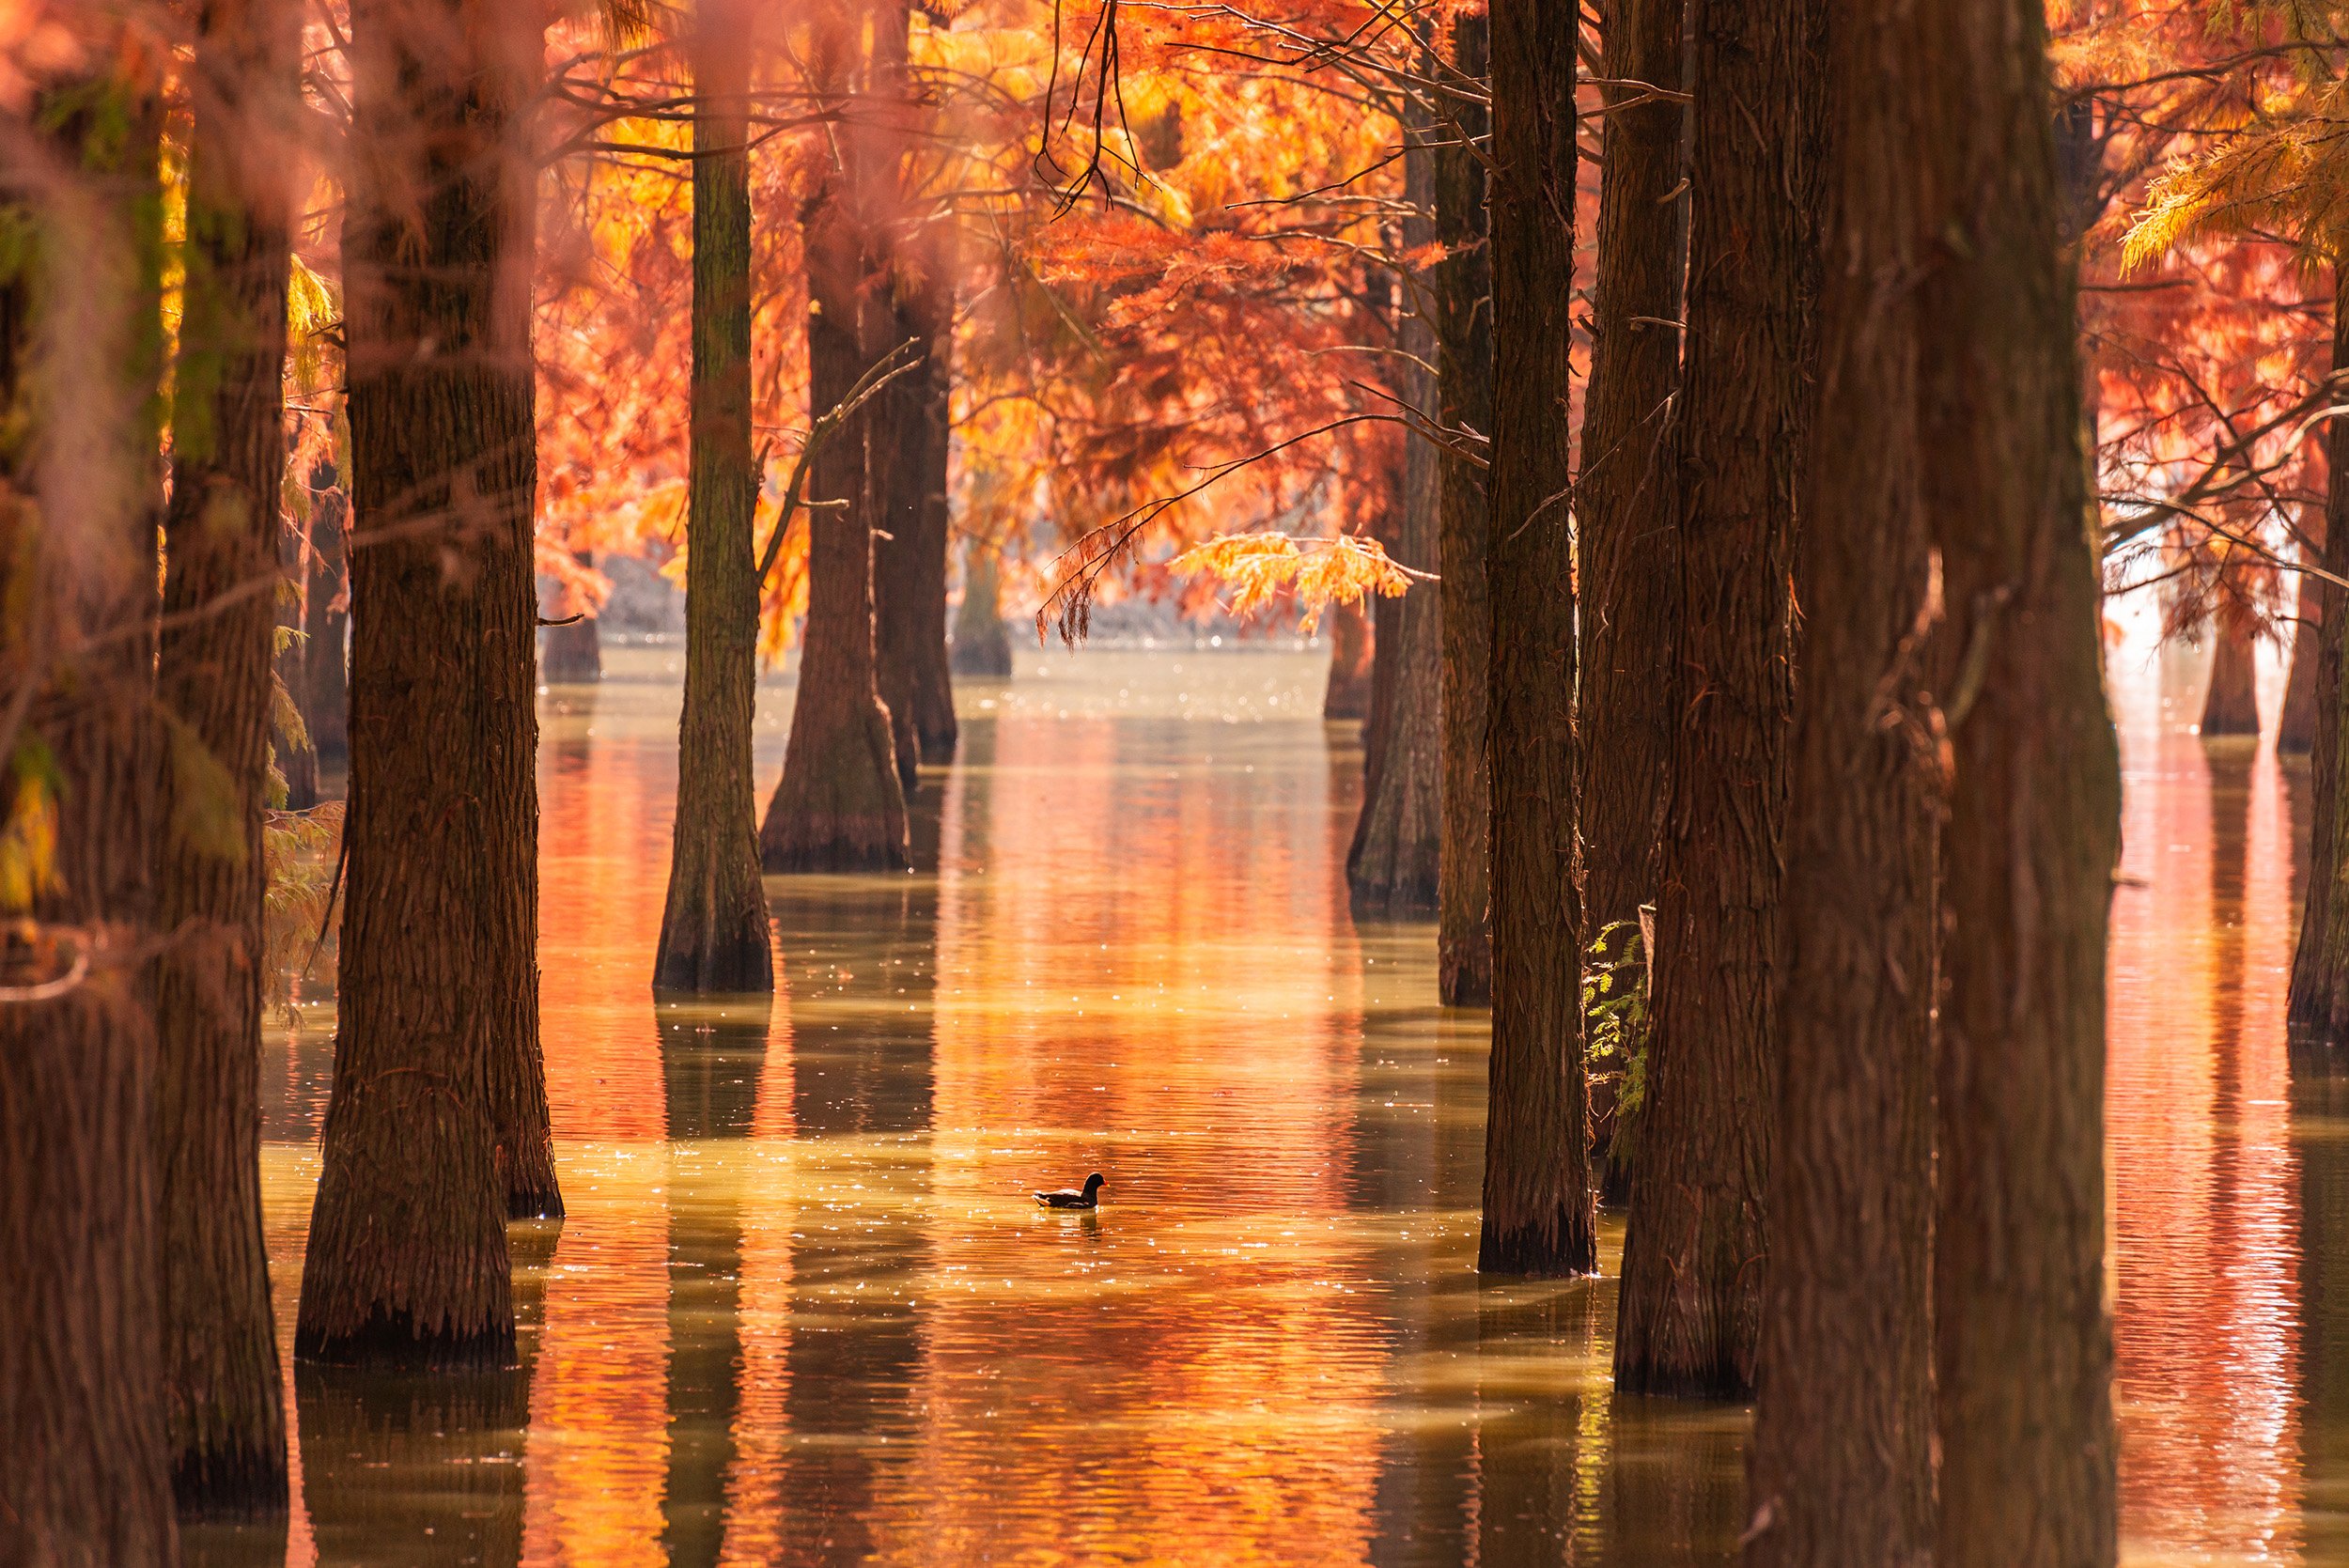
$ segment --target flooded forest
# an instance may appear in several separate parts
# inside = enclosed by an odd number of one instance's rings
[[[0,0],[0,1568],[339,1568],[922,1564],[1680,1568],[2348,1567],[2349,1042],[2349,0]]]

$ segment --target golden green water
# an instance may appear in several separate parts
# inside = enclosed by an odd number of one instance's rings
[[[568,1221],[515,1231],[523,1366],[459,1383],[291,1379],[299,1471],[288,1563],[1709,1564],[1735,1558],[1744,1412],[1614,1399],[1607,1376],[1614,1281],[1483,1286],[1471,1272],[1486,1022],[1435,1007],[1432,928],[1355,924],[1342,878],[1360,772],[1350,730],[1319,722],[1320,660],[1290,652],[1026,654],[1015,683],[964,686],[961,755],[925,776],[918,805],[922,875],[770,881],[782,973],[772,1006],[659,1010],[646,986],[666,875],[678,656],[618,649],[601,687],[554,691],[542,701],[543,993],[550,1095]],[[2137,1563],[2349,1562],[2349,1309],[2328,1288],[2349,1257],[2349,1122],[2291,1106],[2281,1028],[2300,775],[2246,746],[2208,748],[2175,726],[2178,675],[2139,660],[2115,670],[2127,754],[2127,877],[2114,908],[2111,1089],[2112,1213],[2128,1558]],[[330,1070],[331,1004],[268,1058],[267,1219],[288,1328]],[[1040,1212],[1027,1194],[1101,1170],[1110,1183],[1097,1216]],[[760,782],[771,788],[791,693],[761,692]],[[275,1542],[230,1533],[198,1543],[223,1560],[277,1557]]]

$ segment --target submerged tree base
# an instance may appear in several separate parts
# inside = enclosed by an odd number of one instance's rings
[[[1443,1005],[1455,1007],[1481,1007],[1492,1003],[1492,959],[1489,937],[1457,948],[1448,947],[1439,953],[1439,994]]]
[[[182,1520],[244,1521],[281,1518],[289,1512],[289,1470],[284,1449],[242,1445],[238,1447],[180,1452],[171,1476],[176,1510]]]
[[[754,935],[743,932],[725,934],[705,930],[695,932],[693,941],[674,941],[665,930],[652,983],[656,996],[666,993],[705,996],[771,992],[774,986],[770,941],[763,925]]]
[[[885,706],[874,698],[849,702],[847,715],[809,701],[811,678],[802,672],[801,695],[783,774],[760,829],[760,864],[768,874],[849,873],[910,869],[910,857],[903,789],[897,769],[892,720]]]
[[[551,1159],[551,1151],[541,1151],[521,1162],[521,1169],[509,1175],[506,1185],[506,1219],[514,1220],[529,1219],[560,1220],[567,1215]]]
[[[1549,1216],[1547,1223],[1497,1227],[1488,1221],[1481,1228],[1477,1267],[1479,1273],[1527,1278],[1569,1278],[1590,1276],[1597,1271],[1595,1241],[1586,1214],[1579,1217],[1562,1203]]]
[[[328,1333],[306,1327],[297,1330],[293,1351],[298,1363],[344,1368],[428,1371],[492,1371],[514,1365],[517,1341],[511,1325],[484,1324],[469,1329],[445,1325],[429,1331],[421,1329],[408,1311],[378,1308],[352,1330]]]

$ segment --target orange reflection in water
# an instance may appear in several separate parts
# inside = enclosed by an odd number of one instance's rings
[[[2299,1561],[2297,1192],[2283,1009],[2295,932],[2288,805],[2274,752],[2233,739],[2209,741],[2161,724],[2163,667],[2124,649],[2113,673],[2125,776],[2123,878],[2112,906],[2108,1107],[2116,1279],[2117,1396],[2123,1424],[2123,1529],[2133,1561]]]
[[[344,1563],[1369,1562],[1417,1565],[1727,1564],[1740,1527],[1741,1413],[1610,1397],[1610,1281],[1497,1288],[1472,1274],[1486,1023],[1435,1008],[1429,929],[1354,927],[1341,880],[1359,760],[1314,719],[1318,672],[1308,656],[1030,658],[1015,685],[971,689],[958,766],[928,775],[916,805],[938,871],[898,878],[795,878],[770,883],[782,974],[772,1005],[657,1011],[646,982],[666,875],[677,694],[666,655],[618,650],[601,690],[552,693],[542,707],[542,957],[549,1086],[570,1220],[516,1246],[525,1367],[456,1408],[314,1388],[297,1402],[304,1476],[287,1560]],[[2290,773],[2268,755],[2160,731],[2161,675],[2124,653],[2114,675],[2128,762],[2127,877],[2114,902],[2109,1116],[2125,1534],[2130,1562],[2333,1560],[2349,1499],[2349,1395],[2323,1237],[2349,1223],[2348,1122],[2289,1110],[2280,1008],[2292,941]],[[266,1203],[288,1334],[329,1063],[321,1029],[272,1063]],[[1097,1217],[1043,1214],[1025,1194],[1100,1168],[1112,1183]],[[761,692],[759,781],[772,785],[789,692]]]
[[[980,1221],[939,1229],[922,1392],[930,1413],[922,1454],[904,1473],[905,1516],[879,1545],[883,1560],[1355,1562],[1365,1559],[1379,1464],[1386,1343],[1345,1194],[1361,1014],[1339,1000],[1330,953],[1344,925],[1325,766],[1246,730],[1199,724],[1172,734],[1074,718],[1006,723],[975,740],[992,758],[959,774],[942,822],[938,1048],[934,1203]],[[1075,1181],[1092,1168],[1111,1174],[1099,1217],[1049,1216],[1027,1202],[1024,1187]],[[1202,768],[1254,779],[1246,790],[1197,789]],[[1005,1421],[1018,1421],[1019,1446],[1002,1443]]]

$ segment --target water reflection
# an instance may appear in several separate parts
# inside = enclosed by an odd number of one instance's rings
[[[778,953],[794,1043],[792,1103],[801,1151],[788,1251],[793,1295],[783,1412],[788,1435],[774,1545],[783,1560],[809,1565],[863,1562],[881,1552],[886,1502],[915,1455],[917,1386],[925,1358],[925,1283],[929,1255],[926,1226],[935,1094],[936,882],[926,878],[898,877],[778,882],[774,895]]]
[[[291,1378],[306,1545],[321,1568],[430,1567],[516,1564],[522,1554],[534,1335],[523,1334],[520,1364],[504,1370],[426,1375],[301,1366]],[[520,1323],[537,1321],[554,1227],[528,1222],[512,1228],[516,1309]]]
[[[753,1135],[770,1032],[767,997],[744,1005],[664,1005],[658,1019],[668,1134],[668,1324],[670,1350],[666,1409],[670,1447],[663,1493],[661,1545],[668,1562],[681,1568],[708,1568],[721,1560],[744,1369],[741,1306],[743,1262],[742,1141]]]
[[[620,1564],[1191,1561],[1242,1563],[1726,1565],[1741,1525],[1743,1411],[1614,1398],[1607,1375],[1614,1283],[1485,1286],[1472,1275],[1486,1023],[1435,1007],[1431,929],[1353,923],[1342,881],[1360,761],[1319,724],[1313,656],[1028,655],[1018,681],[972,691],[955,768],[930,771],[914,800],[921,875],[772,881],[779,994],[752,1005],[657,1005],[646,987],[665,884],[678,674],[667,650],[621,650],[599,688],[548,694],[541,770],[544,1018],[568,1223],[516,1232],[524,1368],[474,1387],[294,1382],[298,1509],[288,1539],[207,1536],[205,1561]],[[2114,901],[2109,1126],[2126,1546],[2132,1563],[2349,1560],[2349,1325],[2339,1260],[2349,1257],[2349,1098],[2332,1085],[2290,1092],[2280,1027],[2303,766],[2184,733],[2195,672],[2124,657],[2114,670],[2128,773],[2125,879]],[[266,1206],[275,1278],[297,1280],[332,1039],[329,1007],[270,1061]],[[1099,1168],[1111,1183],[1098,1216],[1039,1212],[1026,1194]],[[757,766],[770,784],[788,717],[788,682],[760,691]]]

